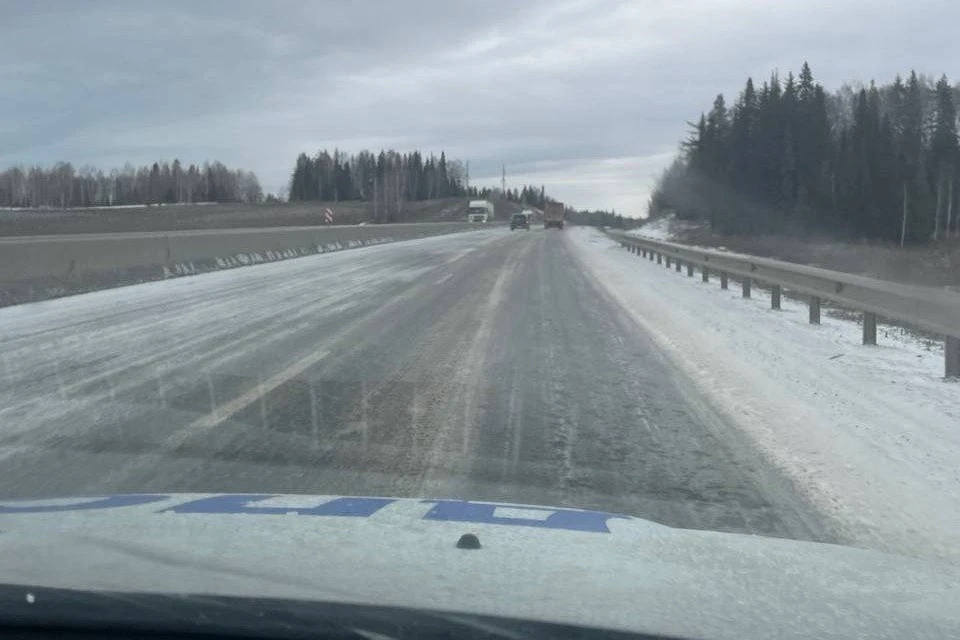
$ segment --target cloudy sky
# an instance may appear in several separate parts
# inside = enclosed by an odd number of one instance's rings
[[[887,80],[911,68],[960,80],[960,3],[950,0],[848,2],[841,0],[391,0],[139,2],[0,0],[0,166],[67,160],[106,168],[175,157],[190,162],[218,159],[231,166],[254,170],[268,191],[283,189],[297,153],[323,148],[446,151],[449,157],[469,160],[474,182],[499,182],[500,164],[506,164],[509,184],[542,183],[554,195],[580,208],[613,208],[630,216],[642,213],[654,175],[668,163],[687,127],[720,91],[733,98],[747,76],[766,77],[774,68],[786,73],[808,59],[818,80],[831,89],[848,80]]]

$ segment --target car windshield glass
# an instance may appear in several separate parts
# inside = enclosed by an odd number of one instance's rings
[[[775,638],[798,598],[899,620],[959,616],[960,534],[960,2],[654,2],[632,0],[207,2],[5,0],[0,11],[0,542],[16,567],[10,580],[53,588],[253,596],[258,588],[277,596],[552,620],[695,636],[710,625],[682,626],[685,612],[733,625],[750,606],[762,607],[757,624]],[[748,627],[724,629],[724,638],[757,635]],[[926,603],[907,614],[884,602]]]

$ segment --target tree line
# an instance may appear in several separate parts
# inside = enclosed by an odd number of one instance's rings
[[[653,216],[672,211],[679,217],[704,220],[720,233],[800,233],[823,232],[839,236],[869,238],[895,242],[924,242],[960,232],[960,150],[957,133],[957,100],[960,93],[943,75],[936,83],[913,71],[905,82],[900,76],[887,85],[845,86],[831,95],[815,79],[806,62],[797,78],[790,72],[783,82],[776,73],[757,88],[750,77],[731,109],[721,93],[693,127],[689,138],[682,143],[680,155],[658,180],[647,211]]]
[[[544,186],[524,185],[521,188],[507,189],[505,195],[505,200],[527,206],[530,206],[542,209],[548,201],[553,201],[546,193]]]
[[[0,173],[0,207],[51,207],[55,208],[205,202],[242,202],[255,203],[263,200],[263,193],[257,177],[253,172],[230,169],[220,162],[204,163],[201,167],[193,163],[186,167],[176,159],[171,163],[164,161],[138,167],[128,163],[121,169],[114,169],[107,172],[88,165],[76,171],[70,162],[60,162],[51,167],[34,166],[27,168],[18,165]]]
[[[506,199],[513,202],[542,207],[547,198],[544,188],[529,185],[504,191],[488,187],[468,186],[468,166],[460,160],[448,160],[443,150],[438,158],[433,153],[425,156],[418,151],[403,153],[393,150],[381,150],[378,154],[365,150],[355,154],[348,154],[339,150],[322,150],[311,156],[302,152],[297,158],[290,179],[289,200],[293,202],[314,201],[338,202],[343,201],[365,201],[370,203],[374,222],[405,220],[405,202],[442,198],[459,197]]]
[[[544,186],[524,185],[520,188],[509,188],[505,190],[491,187],[472,187],[467,190],[467,195],[472,198],[487,199],[501,199],[524,206],[535,207],[542,209],[546,203],[555,200],[546,194]]]
[[[595,210],[575,210],[568,207],[566,211],[566,219],[572,224],[614,228],[619,229],[626,229],[633,228],[638,222],[634,219],[625,217],[616,213],[615,211]]]
[[[332,152],[322,150],[312,157],[302,152],[298,157],[290,179],[289,201],[327,201],[372,200],[382,198],[401,198],[415,201],[467,195],[465,166],[459,161],[448,162],[443,151],[438,159],[432,154],[426,157],[419,152],[402,154],[393,150],[381,150],[378,155],[366,150],[350,155],[338,150]]]

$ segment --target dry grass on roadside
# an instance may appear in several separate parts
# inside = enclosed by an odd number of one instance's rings
[[[701,246],[723,247],[729,250],[764,257],[911,284],[960,287],[960,239],[953,239],[922,247],[916,246],[901,249],[894,245],[863,242],[842,242],[832,239],[811,237],[803,238],[784,236],[763,236],[751,237],[714,234],[703,228],[687,226],[680,230],[674,241]]]
[[[338,202],[285,203],[252,205],[235,204],[179,205],[108,209],[29,210],[0,211],[0,236],[148,231],[324,225],[324,209],[329,208],[335,213],[335,224],[354,224],[370,221],[374,215],[371,203],[356,201]],[[467,204],[467,198],[449,198],[424,201],[405,202],[402,222],[448,221],[462,219]]]

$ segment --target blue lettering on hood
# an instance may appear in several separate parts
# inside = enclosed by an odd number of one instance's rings
[[[311,506],[266,506],[257,504],[270,499],[287,497],[279,494],[219,494],[187,499],[178,495],[144,494],[123,494],[119,495],[65,499],[59,505],[40,500],[16,500],[0,501],[0,514],[23,514],[98,510],[140,506],[160,502],[174,502],[156,513],[273,516],[301,516],[371,518],[384,508],[395,503],[433,504],[424,514],[410,516],[421,520],[525,527],[599,533],[610,533],[608,522],[612,519],[633,519],[627,516],[603,512],[459,500],[420,500],[365,497],[335,497],[317,496],[319,503]],[[310,500],[310,496],[295,496],[296,501]]]
[[[612,518],[628,519],[630,517],[600,512],[487,503],[482,503],[454,500],[425,500],[424,503],[436,505],[425,514],[424,519],[457,522],[508,525],[590,532],[610,533],[606,522]],[[525,517],[497,514],[498,509],[510,509],[516,512],[527,512],[531,516],[545,514],[543,518]]]
[[[267,494],[250,494],[248,495],[222,495],[199,499],[173,506],[163,511],[185,514],[232,514],[277,515],[289,514],[319,516],[369,517],[395,500],[382,498],[348,497],[333,498],[314,507],[266,507],[250,506],[251,503],[282,496]]]
[[[166,495],[132,494],[130,495],[118,495],[99,497],[82,498],[81,501],[54,505],[49,504],[43,505],[27,501],[23,504],[0,503],[0,514],[62,512],[106,509],[111,508],[135,506],[165,500],[170,497]]]

